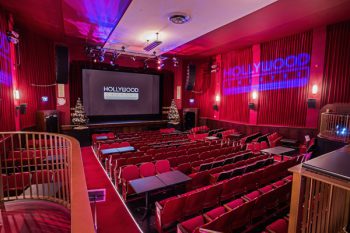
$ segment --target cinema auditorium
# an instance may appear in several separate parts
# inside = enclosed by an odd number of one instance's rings
[[[0,233],[298,233],[350,233],[350,0],[42,0],[0,0]]]

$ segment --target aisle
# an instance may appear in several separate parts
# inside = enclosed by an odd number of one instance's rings
[[[135,233],[139,233],[140,231],[119,196],[116,192],[114,188],[99,162],[95,156],[91,147],[82,147],[82,157],[83,161],[86,180],[88,189],[93,189],[106,188],[106,202],[101,203],[97,203],[98,233],[121,232]]]

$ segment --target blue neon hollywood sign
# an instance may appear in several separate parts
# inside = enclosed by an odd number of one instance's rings
[[[300,53],[300,54],[277,58],[273,60],[263,61],[256,63],[228,68],[223,70],[223,94],[226,95],[236,94],[250,92],[253,90],[257,90],[261,91],[272,90],[287,88],[291,88],[303,86],[307,84],[310,76],[310,55],[307,53]],[[252,78],[259,77],[259,85],[252,85]]]

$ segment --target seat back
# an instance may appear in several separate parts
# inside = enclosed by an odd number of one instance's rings
[[[239,176],[232,178],[222,183],[222,190],[220,199],[223,201],[230,199],[236,195],[240,194],[243,191],[240,189],[241,185],[241,181],[240,183],[241,177]]]
[[[139,178],[139,168],[135,165],[126,165],[126,166],[121,168],[120,177],[120,179],[123,179],[124,181],[128,181]]]
[[[251,217],[251,212],[253,208],[255,203],[254,201],[251,201],[246,203],[231,211],[233,212],[232,217],[233,221],[231,223],[231,232],[235,232],[236,230],[241,228],[244,227],[250,223]]]
[[[185,204],[186,197],[176,197],[178,198],[171,199],[165,203],[162,209],[156,208],[157,225],[158,229],[162,228],[180,219],[183,215],[183,211]]]
[[[146,163],[142,163],[139,168],[140,172],[140,176],[142,177],[146,177],[155,175],[156,174],[155,165],[153,163],[149,162],[144,162]]]
[[[183,210],[185,216],[189,216],[195,214],[199,212],[203,209],[203,201],[205,198],[205,194],[206,196],[205,190],[200,190],[202,191],[194,192],[193,192],[189,194],[185,194],[186,197],[185,206]]]
[[[211,231],[227,233],[231,232],[231,225],[233,220],[234,215],[232,211],[230,211],[223,214],[212,221],[206,224],[201,227],[203,229],[205,229],[203,232],[206,232],[205,230],[210,230]]]
[[[158,160],[157,162],[156,160],[155,166],[157,173],[162,173],[167,172],[171,170],[169,161],[167,160]]]
[[[206,189],[205,190],[205,197],[203,205],[203,208],[206,208],[213,207],[219,204],[221,192],[223,187],[221,183],[218,184],[214,185],[213,185]]]

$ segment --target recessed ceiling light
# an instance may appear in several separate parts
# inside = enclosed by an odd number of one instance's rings
[[[184,24],[188,22],[189,22],[190,18],[191,17],[183,13],[173,13],[173,14],[169,16],[169,21],[170,21],[175,24]]]

